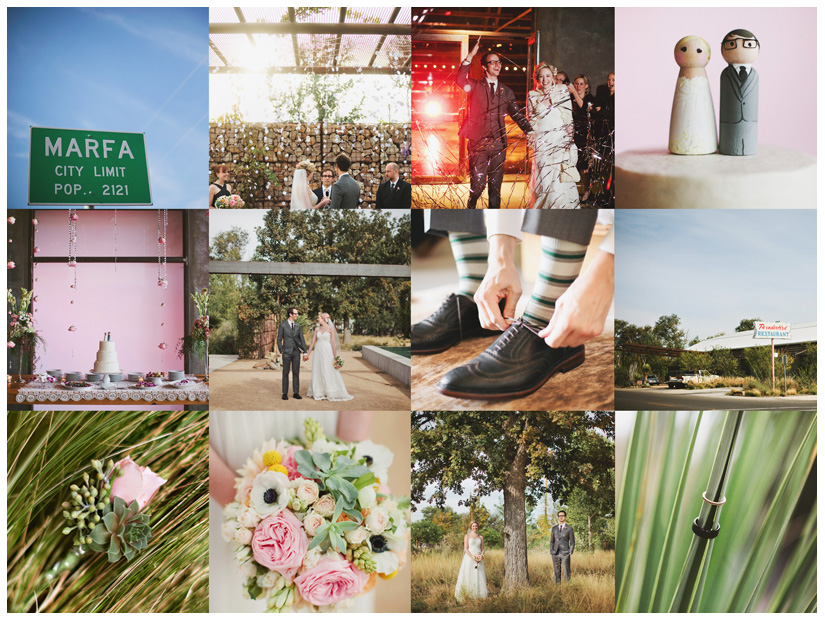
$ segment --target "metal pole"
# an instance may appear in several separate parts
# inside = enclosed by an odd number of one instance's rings
[[[775,339],[771,338],[771,351],[772,373],[772,391],[775,390],[775,369],[774,346],[774,340]]]

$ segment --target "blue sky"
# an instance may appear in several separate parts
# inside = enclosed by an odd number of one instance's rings
[[[689,340],[696,335],[704,338],[720,332],[732,332],[741,319],[758,317],[765,320],[796,323],[816,320],[816,210],[616,210],[616,241],[615,317],[639,325],[652,325],[660,315],[677,314]]]
[[[27,198],[29,126],[89,129],[145,133],[154,208],[207,208],[208,184],[208,14],[207,8],[161,9],[144,8],[128,9],[97,8],[39,9],[9,8],[7,15],[8,51],[8,208],[26,208]]]

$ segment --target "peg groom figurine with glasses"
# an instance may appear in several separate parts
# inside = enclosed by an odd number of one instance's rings
[[[759,42],[750,30],[736,29],[727,34],[722,43],[722,55],[728,65],[721,73],[719,153],[726,155],[755,155],[757,151],[758,105],[758,75],[752,64],[757,60],[760,48]]]

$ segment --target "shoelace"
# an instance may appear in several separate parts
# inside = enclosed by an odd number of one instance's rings
[[[523,324],[520,319],[512,324],[493,345],[493,352],[500,352],[515,336],[519,329]]]

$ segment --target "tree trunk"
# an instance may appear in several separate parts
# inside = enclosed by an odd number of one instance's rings
[[[506,474],[503,493],[504,497],[504,525],[505,567],[502,591],[507,592],[520,587],[527,586],[529,581],[527,557],[526,517],[525,498],[527,454],[526,446],[516,438],[518,443],[512,463]],[[516,422],[516,414],[510,414],[505,422],[504,428],[507,434],[519,434]]]
[[[343,322],[343,344],[345,345],[349,344],[351,340],[350,323],[348,315],[345,314]]]
[[[591,519],[591,516],[589,515],[587,516],[588,530],[588,551],[591,552],[593,551],[592,542]]]

